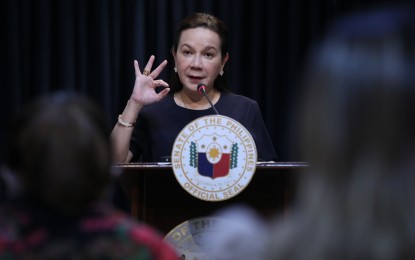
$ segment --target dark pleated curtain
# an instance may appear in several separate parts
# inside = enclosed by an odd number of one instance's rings
[[[345,1],[257,0],[253,1],[231,0],[80,0],[4,0],[0,3],[1,35],[1,128],[1,163],[4,159],[8,126],[14,114],[27,102],[38,95],[64,89],[81,92],[96,101],[107,116],[110,124],[115,123],[116,117],[122,110],[132,90],[134,79],[133,59],[138,59],[142,69],[150,54],[155,54],[157,63],[167,58],[170,64],[160,77],[168,81],[172,65],[170,50],[175,27],[182,18],[193,12],[209,12],[223,19],[230,29],[230,58],[226,73],[232,91],[258,100],[273,142],[281,160],[296,160],[291,151],[290,119],[300,87],[299,82],[303,62],[310,45],[317,40],[334,18],[353,9],[380,2],[355,0]]]

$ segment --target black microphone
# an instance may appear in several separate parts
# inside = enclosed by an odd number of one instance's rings
[[[198,84],[197,87],[197,91],[205,96],[205,97],[208,101],[210,105],[213,109],[218,116],[219,114],[215,107],[211,101],[209,97],[206,92],[206,85],[204,84]]]

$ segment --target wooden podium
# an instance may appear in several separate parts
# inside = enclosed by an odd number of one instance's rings
[[[171,164],[163,163],[138,163],[118,164],[113,166],[122,172],[120,180],[127,195],[130,199],[132,216],[156,228],[161,232],[166,234],[175,227],[183,222],[193,218],[208,216],[225,207],[236,204],[244,204],[256,210],[266,218],[283,212],[289,207],[296,189],[296,179],[298,175],[309,164],[302,162],[277,162],[273,163],[258,163],[253,177],[249,184],[241,193],[230,199],[217,202],[203,201],[191,195],[181,187],[173,173]]]

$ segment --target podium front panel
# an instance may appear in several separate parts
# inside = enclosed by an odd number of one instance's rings
[[[307,163],[297,162],[281,162],[277,163],[259,163],[252,179],[248,186],[238,195],[227,200],[211,202],[198,199],[190,194],[179,185],[170,165],[163,163],[135,163],[114,165],[122,171],[120,180],[127,195],[130,199],[132,216],[143,222],[156,228],[165,234],[181,223],[190,219],[209,216],[221,209],[237,204],[246,205],[254,209],[265,218],[271,217],[277,214],[283,214],[290,206],[295,193],[298,174],[306,167]]]

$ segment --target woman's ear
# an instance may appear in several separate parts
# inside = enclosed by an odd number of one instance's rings
[[[171,53],[175,61],[176,61],[176,54],[173,47],[172,49],[171,47]]]
[[[224,69],[224,67],[229,58],[229,54],[227,52],[226,54],[222,60],[221,69],[222,72]]]
[[[172,48],[171,51],[171,53],[174,59],[174,71],[177,72],[176,61],[176,54],[174,50],[174,48]]]

